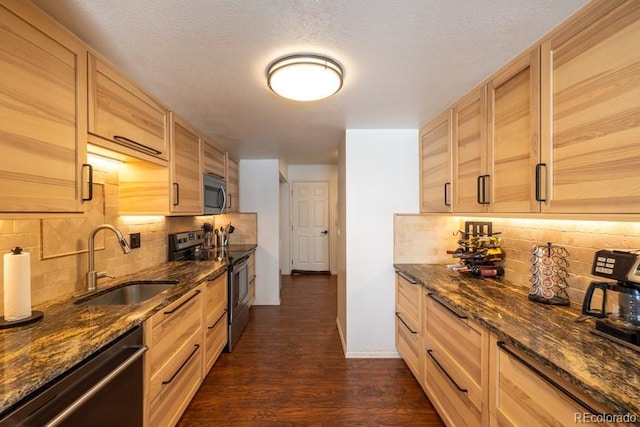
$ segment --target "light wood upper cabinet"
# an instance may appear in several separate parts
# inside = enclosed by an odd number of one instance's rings
[[[466,96],[453,107],[453,211],[469,213],[476,212],[484,212],[489,199],[489,195],[485,185],[486,181],[486,86],[481,86]]]
[[[93,144],[144,160],[155,161],[168,159],[168,145],[169,125],[167,108],[153,98],[111,66],[90,54],[88,58],[89,68],[88,121],[89,141]]]
[[[176,114],[172,113],[173,120],[172,125],[171,170],[171,212],[178,213],[193,214],[197,215],[202,213],[202,175],[200,167],[200,139],[198,131]]]
[[[640,213],[640,47],[640,1],[603,1],[593,3],[587,11],[561,27],[542,46],[542,161],[548,168],[547,202],[543,206],[543,212],[566,213]]]
[[[239,165],[238,161],[231,157],[227,155],[227,177],[226,175],[227,183],[227,212],[239,212]]]
[[[49,212],[83,212],[82,197],[89,194],[82,170],[86,157],[86,50],[81,43],[31,4],[23,1],[1,0],[0,6],[0,121],[0,211],[8,213]]]
[[[539,49],[536,48],[529,53],[522,55],[506,67],[488,83],[488,106],[487,110],[488,126],[488,176],[484,183],[489,194],[488,211],[493,212],[518,213],[539,212],[539,205],[535,195],[541,193],[536,181],[536,167],[539,175],[542,171],[538,165],[540,156],[539,143],[539,110],[540,106],[539,75]]]
[[[451,212],[452,199],[451,184],[452,114],[452,110],[447,110],[421,129],[420,136],[420,182],[421,212]]]
[[[202,142],[203,148],[203,174],[212,174],[224,179],[226,178],[226,152],[220,149],[208,138],[203,138]]]

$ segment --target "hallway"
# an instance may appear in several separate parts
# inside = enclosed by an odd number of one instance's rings
[[[281,306],[256,306],[251,309],[251,321],[232,353],[223,353],[204,381],[179,423],[181,427],[202,426],[303,426],[307,425],[428,426],[443,426],[442,422],[402,359],[344,359],[336,324],[336,276],[309,275],[305,276],[283,276]]]

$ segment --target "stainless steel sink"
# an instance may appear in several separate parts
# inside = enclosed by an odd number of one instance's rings
[[[82,305],[127,305],[136,304],[147,300],[164,291],[175,287],[179,281],[177,280],[143,280],[127,282],[111,290],[95,295],[85,297],[75,302],[75,304]]]

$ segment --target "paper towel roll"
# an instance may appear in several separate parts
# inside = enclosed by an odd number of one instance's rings
[[[6,321],[17,321],[31,316],[31,288],[30,265],[30,254],[25,252],[21,253],[21,249],[14,248],[12,253],[4,254],[4,317]]]

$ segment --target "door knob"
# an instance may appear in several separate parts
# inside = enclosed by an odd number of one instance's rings
[[[321,234],[326,235],[328,234],[328,230],[325,230],[321,232]]]

